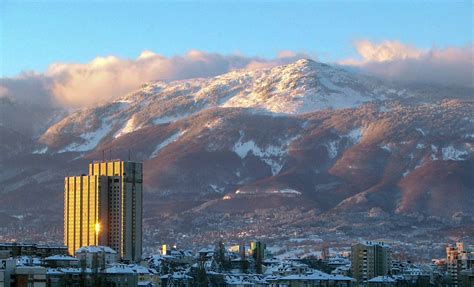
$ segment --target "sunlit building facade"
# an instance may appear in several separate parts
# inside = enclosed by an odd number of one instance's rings
[[[83,246],[101,245],[108,246],[114,249],[123,261],[135,262],[141,260],[142,244],[142,186],[143,180],[142,163],[118,160],[97,162],[89,164],[89,175],[66,177],[64,189],[64,240],[70,254],[74,254],[77,249]]]

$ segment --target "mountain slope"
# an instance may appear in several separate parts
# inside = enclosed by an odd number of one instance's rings
[[[95,108],[83,110],[73,114],[52,126],[41,136],[41,142],[47,145],[50,151],[60,152],[73,151],[89,151],[104,139],[112,137],[116,138],[144,127],[175,121],[206,109],[216,107],[241,107],[252,108],[267,112],[290,114],[298,114],[330,108],[337,109],[357,106],[365,102],[376,100],[399,99],[410,97],[406,89],[397,90],[387,86],[374,79],[368,79],[341,69],[308,60],[301,60],[292,64],[273,68],[253,71],[244,70],[231,72],[214,78],[177,81],[168,83],[158,82],[147,84],[141,89],[118,100]]]
[[[130,150],[133,159],[144,162],[146,244],[174,240],[206,242],[221,235],[229,238],[258,237],[280,238],[296,232],[307,234],[345,234],[349,236],[373,237],[381,234],[399,239],[401,230],[410,236],[423,234],[423,239],[445,240],[437,237],[439,231],[449,237],[451,229],[461,230],[474,224],[474,184],[472,173],[474,166],[474,102],[465,96],[466,91],[456,100],[457,94],[446,96],[447,88],[432,94],[429,89],[397,87],[322,64],[309,61],[299,61],[290,65],[255,71],[237,71],[214,78],[152,83],[116,101],[76,112],[48,128],[38,142],[11,133],[11,143],[5,140],[5,149],[22,148],[0,158],[0,211],[33,221],[20,220],[21,226],[51,230],[40,222],[61,226],[63,176],[84,173],[88,162],[104,157],[111,158],[127,158]],[[62,232],[59,228],[52,233],[59,240]]]

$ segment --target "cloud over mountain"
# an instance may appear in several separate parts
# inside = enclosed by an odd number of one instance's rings
[[[457,47],[422,49],[395,41],[387,41],[376,43],[365,40],[355,42],[355,47],[360,57],[359,59],[348,59],[338,62],[343,65],[354,67],[363,72],[390,80],[409,82],[435,83],[447,85],[459,85],[463,86],[474,87],[473,69],[474,69],[474,46]]]
[[[302,58],[308,58],[308,55],[291,51],[280,51],[275,58],[250,57],[238,53],[226,55],[195,50],[190,50],[185,54],[168,57],[146,50],[134,59],[126,59],[113,56],[97,57],[87,63],[52,63],[44,73],[26,72],[12,78],[0,78],[0,97],[6,97],[22,102],[46,105],[60,105],[66,107],[82,107],[119,97],[137,88],[146,82],[157,80],[180,80],[192,78],[217,76],[236,69],[254,69],[267,68],[290,63]],[[422,49],[396,41],[385,41],[376,43],[361,39],[354,44],[360,57],[338,61],[340,65],[389,80],[408,82],[417,82],[474,87],[473,68],[474,46]]]
[[[275,66],[289,63],[307,56],[303,54],[285,51],[279,54],[273,59],[269,59],[257,57],[249,57],[239,54],[225,55],[192,50],[185,54],[171,57],[166,57],[150,51],[144,51],[135,59],[124,59],[113,56],[98,57],[85,64],[71,63],[55,63],[50,65],[45,73],[41,74],[35,73],[26,73],[17,77],[0,80],[1,94],[5,96],[20,99],[32,101],[48,101],[52,99],[59,104],[69,107],[81,107],[121,96],[137,88],[147,81],[160,80],[179,80],[193,78],[214,76],[238,69],[252,69]],[[35,89],[25,89],[34,85]]]

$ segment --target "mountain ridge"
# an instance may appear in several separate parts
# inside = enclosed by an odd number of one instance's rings
[[[123,97],[96,107],[79,110],[49,127],[39,140],[12,137],[12,142],[2,141],[5,157],[0,157],[1,211],[31,219],[28,214],[34,214],[38,219],[24,225],[31,226],[47,215],[47,222],[62,220],[61,215],[53,212],[62,209],[62,182],[64,176],[82,173],[88,162],[107,156],[127,158],[130,149],[134,160],[144,161],[146,242],[164,242],[168,235],[156,234],[155,230],[168,230],[170,234],[181,233],[185,238],[194,232],[200,241],[217,232],[235,237],[243,230],[249,230],[249,237],[291,232],[321,233],[339,231],[350,236],[370,235],[380,231],[397,239],[399,230],[415,226],[426,231],[426,238],[435,238],[438,229],[449,236],[449,228],[459,229],[474,223],[473,204],[474,181],[468,172],[474,170],[474,102],[461,93],[459,98],[442,89],[435,93],[428,90],[397,88],[383,82],[310,61],[299,61],[293,64],[255,71],[236,71],[212,78],[150,83]],[[346,106],[329,100],[337,97],[350,98]],[[260,224],[260,228],[252,227],[252,222]]]
[[[41,136],[40,141],[56,151],[85,151],[93,148],[106,136],[118,137],[146,126],[165,123],[183,118],[205,109],[219,107],[246,107],[264,112],[288,114],[298,114],[330,108],[354,107],[373,100],[384,100],[391,97],[406,97],[408,92],[404,90],[397,91],[380,84],[374,80],[368,81],[356,74],[309,60],[300,60],[292,64],[265,69],[248,71],[244,70],[235,71],[216,77],[165,82],[159,81],[145,85],[140,89],[112,102],[107,103],[95,108],[80,110],[52,126]]]

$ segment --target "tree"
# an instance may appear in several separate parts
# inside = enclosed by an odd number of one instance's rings
[[[214,253],[214,259],[217,264],[218,264],[219,268],[218,272],[226,271],[230,269],[231,265],[230,259],[227,258],[225,252],[225,247],[222,241],[219,241],[217,245],[216,249]]]
[[[257,249],[257,253],[256,251],[254,255],[255,261],[255,269],[256,273],[261,274],[262,274],[262,255],[260,251],[260,250]]]
[[[243,245],[241,252],[241,260],[240,265],[241,273],[247,273],[248,269],[248,262],[246,258],[245,246]]]
[[[205,268],[204,264],[205,262],[205,257],[203,256],[202,255],[199,259],[198,265],[197,269],[193,270],[194,280],[194,285],[192,286],[202,287],[206,287],[210,284],[207,283],[209,282],[207,274]]]

